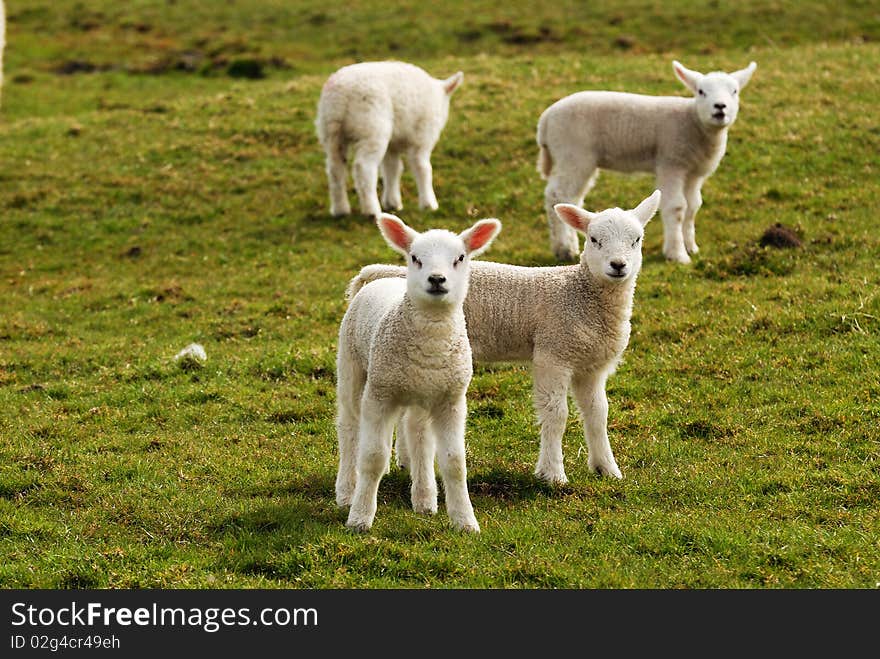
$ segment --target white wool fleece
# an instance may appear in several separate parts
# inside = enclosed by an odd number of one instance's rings
[[[382,214],[377,222],[388,244],[407,258],[406,278],[382,279],[362,287],[353,297],[340,326],[337,360],[337,429],[339,444],[339,466],[336,483],[336,499],[339,506],[350,506],[347,527],[368,531],[375,517],[378,484],[387,467],[394,424],[405,410],[416,410],[428,427],[422,444],[413,444],[412,451],[432,455],[431,479],[435,446],[445,487],[447,511],[456,529],[480,531],[466,488],[465,445],[466,393],[472,374],[472,358],[462,306],[467,293],[471,258],[486,249],[502,227],[496,219],[482,220],[460,234],[438,229],[419,234],[393,215]],[[436,513],[436,483],[413,473],[413,507],[419,512]]]
[[[362,214],[378,217],[383,207],[387,210],[401,210],[402,206],[400,184],[404,157],[412,169],[418,190],[420,208],[436,210],[438,206],[432,183],[431,154],[448,119],[450,98],[462,83],[463,75],[460,71],[446,79],[436,79],[417,66],[405,62],[383,61],[358,63],[341,68],[330,76],[323,87],[318,104],[316,123],[317,135],[324,149],[330,194],[330,213],[335,216],[351,213],[347,193],[347,165],[349,150],[354,153],[352,173]],[[377,193],[378,177],[382,175],[383,191],[381,206]]]

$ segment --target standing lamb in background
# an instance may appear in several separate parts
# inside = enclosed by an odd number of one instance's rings
[[[701,186],[716,169],[725,153],[728,129],[736,119],[739,104],[738,93],[749,81],[756,67],[755,61],[744,69],[732,73],[714,72],[704,75],[688,69],[675,60],[673,66],[676,75],[695,96],[691,98],[643,95],[603,91],[584,91],[567,96],[548,107],[541,115],[536,128],[539,148],[538,171],[546,181],[545,200],[552,249],[559,260],[575,260],[580,250],[576,232],[558,220],[552,208],[559,202],[570,202],[580,206],[595,182],[599,168],[627,172],[653,172],[663,196],[662,215],[664,230],[663,254],[671,261],[687,263],[698,250],[695,240],[694,219],[702,203]]]
[[[437,209],[438,205],[433,189],[430,156],[447,121],[450,98],[464,78],[461,71],[444,80],[433,78],[419,67],[403,62],[387,61],[358,63],[341,68],[329,77],[320,94],[316,124],[317,134],[326,154],[326,168],[329,184],[331,215],[338,216],[350,213],[347,191],[347,158],[349,147],[354,149],[353,177],[362,213],[376,217],[382,212],[376,190],[380,164],[383,185],[382,206],[388,210],[402,209],[400,182],[403,169],[402,154],[406,154],[417,184],[420,208]]]
[[[382,214],[377,222],[388,244],[407,258],[406,279],[392,278],[370,283],[359,290],[350,303],[340,326],[337,361],[337,383],[339,466],[336,482],[336,499],[339,506],[351,505],[346,526],[363,531],[370,529],[376,512],[378,484],[389,463],[393,428],[403,410],[414,407],[427,422],[422,445],[411,444],[412,452],[431,456],[430,482],[413,471],[412,504],[418,512],[436,512],[436,484],[432,470],[435,445],[446,496],[447,513],[457,529],[479,532],[467,490],[465,456],[466,391],[472,376],[472,358],[462,307],[468,289],[470,258],[484,251],[502,228],[496,219],[482,220],[460,234],[435,229],[419,234],[393,215]]]
[[[558,204],[554,211],[570,226],[588,237],[578,266],[523,267],[480,261],[472,262],[470,286],[464,309],[473,356],[476,362],[532,361],[534,403],[541,426],[541,444],[535,474],[550,483],[567,483],[563,462],[562,439],[568,416],[567,394],[570,387],[583,418],[589,470],[622,479],[608,439],[606,381],[614,371],[629,340],[634,289],[642,261],[641,246],[645,226],[656,212],[662,198],[658,190],[629,212],[615,207],[595,214],[568,204]],[[433,466],[424,464],[424,453],[412,449],[423,433],[418,418],[404,418],[398,428],[398,462],[415,474]],[[399,279],[406,271],[398,266],[373,265],[364,267],[348,287],[347,296],[386,277]]]

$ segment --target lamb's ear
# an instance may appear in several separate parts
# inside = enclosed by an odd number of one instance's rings
[[[730,73],[730,74],[737,82],[740,89],[744,88],[748,83],[752,75],[756,68],[756,62],[752,61],[746,68]]]
[[[413,242],[419,233],[407,226],[401,219],[394,215],[386,213],[382,213],[376,220],[379,229],[386,241],[391,247],[405,256],[409,255],[409,250]]]
[[[470,228],[459,234],[470,256],[477,256],[487,249],[491,243],[501,230],[502,226],[499,220],[493,218],[479,221]]]
[[[695,96],[697,93],[699,82],[702,77],[702,74],[696,71],[691,70],[685,67],[680,62],[673,60],[673,68],[676,76]]]
[[[553,206],[557,215],[567,224],[579,232],[586,234],[589,223],[593,218],[595,214],[585,210],[575,205],[564,203],[560,203]]]
[[[655,190],[652,194],[644,200],[632,211],[637,217],[643,227],[647,224],[656,213],[659,207],[661,199],[661,190]]]
[[[463,72],[460,71],[443,81],[443,88],[446,94],[450,96],[456,91],[463,81]]]

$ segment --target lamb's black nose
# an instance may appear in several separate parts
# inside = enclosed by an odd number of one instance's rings
[[[625,262],[617,261],[611,261],[609,264],[613,269],[619,273],[620,272],[626,267],[626,263]]]
[[[715,103],[714,106],[716,109],[721,110],[725,109],[726,108],[726,104],[724,103]]]
[[[446,281],[446,277],[441,275],[430,275],[428,278],[429,283],[434,287],[440,287]]]

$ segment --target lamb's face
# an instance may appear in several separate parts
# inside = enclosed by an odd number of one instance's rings
[[[413,303],[423,308],[433,307],[440,309],[462,304],[467,294],[471,258],[480,254],[488,247],[500,231],[501,223],[496,219],[486,219],[476,222],[473,226],[458,235],[440,228],[421,233],[409,228],[400,218],[383,212],[377,219],[377,225],[390,246],[404,256],[408,262],[407,283],[407,293]]]
[[[746,68],[731,73],[719,72],[712,72],[705,75],[687,68],[675,61],[673,65],[674,72],[681,82],[694,94],[697,116],[703,125],[719,129],[726,128],[733,124],[738,114],[740,92],[748,83],[756,67],[754,61]]]
[[[459,236],[449,231],[436,229],[419,235],[411,244],[407,256],[408,263],[407,288],[410,299],[419,306],[455,305],[463,303],[467,292],[470,264],[467,247]]]
[[[595,213],[587,211],[574,205],[562,203],[554,205],[555,212],[565,223],[586,236],[581,259],[581,267],[586,268],[597,281],[618,284],[630,281],[638,274],[642,263],[641,249],[645,226],[655,214],[660,204],[661,192],[657,190],[643,201],[635,208],[630,210],[614,208]]]
[[[722,128],[728,127],[735,121],[739,107],[739,85],[733,77],[725,73],[719,72],[712,72],[701,77],[696,86],[695,99],[697,111],[700,121],[706,125]]]
[[[644,233],[642,225],[630,212],[619,209],[609,209],[595,215],[590,221],[585,234],[586,238],[581,261],[598,280],[614,283],[622,283],[628,281],[637,275],[641,267],[642,261],[641,247]]]

